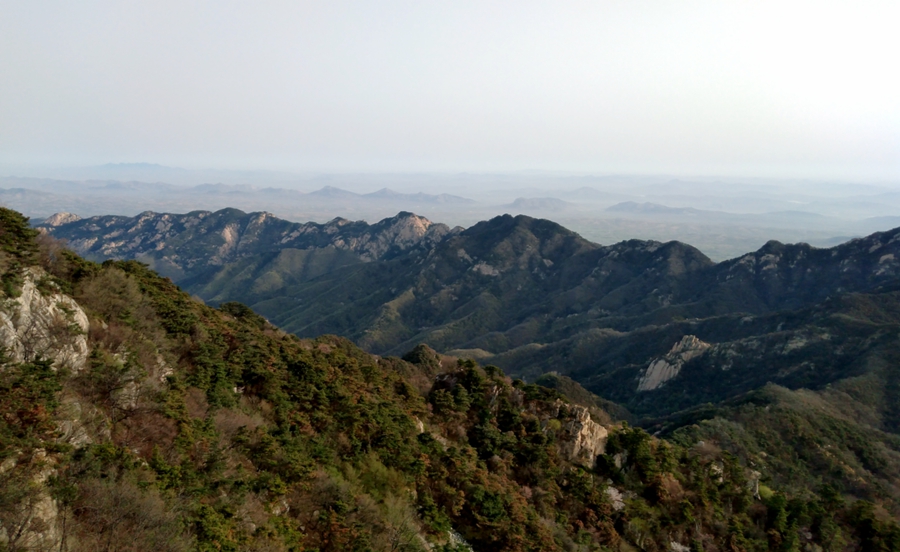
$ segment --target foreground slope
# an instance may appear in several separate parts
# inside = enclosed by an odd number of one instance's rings
[[[34,237],[19,214],[0,209],[4,294],[13,329],[4,346],[22,355],[6,358],[0,373],[0,478],[0,534],[8,550],[133,550],[423,550],[432,545],[446,549],[507,550],[590,550],[595,549],[706,550],[824,549],[897,547],[900,530],[879,503],[846,499],[828,489],[785,494],[776,486],[758,486],[758,473],[729,454],[681,436],[679,444],[658,440],[638,429],[597,423],[589,409],[565,401],[554,390],[507,379],[497,368],[452,362],[421,346],[402,359],[373,357],[336,336],[304,340],[277,330],[247,308],[230,302],[216,311],[197,302],[137,262],[89,263]],[[22,325],[26,287],[59,304],[68,296],[76,301]],[[82,342],[89,347],[83,356],[60,356],[57,352]],[[88,330],[75,323],[83,314]]]

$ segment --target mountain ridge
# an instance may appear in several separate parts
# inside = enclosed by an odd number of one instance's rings
[[[857,293],[876,301],[891,294],[883,288],[900,279],[900,229],[878,233],[827,249],[770,241],[757,251],[717,264],[686,243],[631,240],[601,247],[551,221],[504,214],[466,229],[450,229],[404,213],[372,225],[338,219],[322,226],[271,221],[279,228],[308,229],[313,238],[261,252],[261,237],[248,241],[245,258],[219,264],[218,250],[204,248],[206,267],[175,281],[212,303],[234,300],[245,302],[285,329],[306,337],[329,333],[347,336],[368,350],[381,354],[401,354],[423,342],[441,351],[475,356],[522,377],[535,378],[551,370],[570,376],[598,394],[645,415],[660,414],[647,406],[660,394],[638,384],[650,365],[688,335],[713,345],[707,352],[688,363],[665,387],[682,389],[684,400],[665,402],[678,409],[689,408],[705,396],[722,401],[771,380],[794,388],[809,379],[799,356],[794,366],[784,365],[786,357],[749,354],[746,343],[770,344],[809,341],[810,336],[829,333],[863,357],[880,354],[875,343],[853,345],[853,329],[840,321],[847,316],[837,297]],[[684,383],[704,361],[742,351],[744,356],[798,374],[787,378],[773,368],[741,380],[747,366],[728,376],[736,382],[730,391],[723,383],[707,395],[689,392]],[[112,223],[120,219],[101,218],[93,222],[75,221],[49,229],[63,238],[102,220]],[[220,210],[219,232],[236,216],[250,229],[261,215]],[[819,359],[826,373],[843,374],[842,355],[827,355]],[[363,236],[380,236],[377,248],[363,258],[372,239]],[[159,243],[150,240],[145,247],[155,251]],[[73,241],[74,248],[84,250],[83,242]],[[286,229],[273,234],[285,240]]]
[[[419,345],[401,359],[365,354],[343,338],[328,336],[305,340],[283,334],[243,304],[223,303],[217,311],[199,303],[137,262],[113,260],[97,266],[62,251],[38,256],[52,268],[56,284],[73,292],[106,326],[94,322],[88,335],[96,355],[127,342],[152,377],[140,382],[166,386],[164,394],[141,395],[141,408],[132,412],[118,386],[88,385],[81,389],[111,389],[111,397],[97,403],[116,429],[82,454],[130,447],[144,461],[113,469],[109,457],[56,457],[73,498],[63,502],[81,538],[91,539],[89,497],[104,496],[90,465],[143,477],[147,491],[173,509],[162,489],[199,498],[182,506],[190,530],[175,536],[242,549],[259,539],[285,544],[290,535],[307,548],[390,547],[389,535],[416,534],[444,546],[446,519],[474,549],[587,551],[598,546],[666,550],[686,548],[759,550],[774,549],[889,549],[899,540],[900,484],[900,373],[900,281],[880,260],[894,249],[896,231],[871,236],[826,255],[837,271],[824,277],[834,287],[856,286],[820,301],[814,293],[786,311],[760,301],[758,314],[733,311],[700,319],[678,318],[649,286],[669,280],[668,293],[689,297],[718,274],[739,290],[759,288],[755,278],[806,273],[811,251],[770,243],[748,260],[736,259],[735,277],[686,244],[633,241],[599,247],[549,221],[507,215],[447,237],[431,249],[344,267],[301,284],[320,288],[331,279],[349,301],[383,293],[387,298],[342,314],[334,295],[328,297],[329,316],[351,317],[379,305],[403,315],[406,277],[421,287],[468,294],[466,304],[448,310],[471,322],[528,286],[560,304],[540,333],[570,333],[569,342],[594,336],[606,341],[570,347],[544,367],[546,388],[507,378],[499,367],[454,360]],[[225,458],[252,466],[257,479],[221,479],[215,465],[195,443],[212,435],[226,435]],[[618,405],[592,397],[569,374],[605,396],[620,398],[640,423],[668,439],[662,440],[612,420]],[[591,298],[588,289],[608,289],[600,298],[619,318],[601,327],[595,323],[612,316],[576,307]],[[265,431],[231,429],[220,421],[239,414],[261,416]],[[138,413],[163,429],[178,421],[175,437],[145,437]],[[89,365],[90,382],[106,382],[119,357]],[[265,505],[249,530],[242,496]],[[347,271],[370,271],[365,290],[348,286]],[[416,491],[408,499],[385,493],[373,480]],[[299,534],[257,529],[273,522],[302,525]],[[391,503],[406,509],[407,524],[391,525]],[[576,360],[578,353],[608,363],[609,371]],[[558,390],[578,396],[586,411],[568,405]],[[140,498],[127,481],[110,489]],[[28,368],[13,364],[0,373],[18,375]],[[12,291],[17,287],[14,269],[3,276]],[[164,521],[174,510],[147,508]],[[166,355],[138,347],[148,339]],[[17,243],[10,233],[0,232],[0,244]],[[18,247],[15,258],[28,259],[30,249]],[[529,343],[543,351],[558,346]],[[425,273],[441,278],[416,282]],[[584,283],[594,268],[597,281]]]

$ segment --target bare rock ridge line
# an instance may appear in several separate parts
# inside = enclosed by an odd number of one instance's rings
[[[428,247],[459,230],[433,223],[426,218],[405,212],[374,224],[337,218],[325,224],[309,223],[291,223],[264,212],[246,214],[235,209],[225,209],[217,212],[197,211],[181,215],[164,213],[144,212],[134,217],[100,216],[83,219],[69,213],[58,213],[45,220],[40,226],[54,233],[64,232],[70,247],[87,257],[124,259],[153,256],[189,267],[200,265],[219,266],[241,257],[288,248],[304,249],[330,247],[355,253],[364,262],[370,262],[417,247]],[[74,233],[65,233],[70,228]]]
[[[43,221],[42,225],[51,227],[55,227],[81,220],[81,217],[75,214],[64,212],[60,212],[54,214]]]
[[[670,380],[676,377],[685,363],[703,354],[711,345],[700,340],[696,336],[688,335],[674,345],[667,355],[653,360],[639,380],[637,391],[648,391],[657,389]]]
[[[147,213],[137,217],[97,217],[44,228],[96,261],[114,256],[142,261],[210,304],[240,301],[286,331],[305,337],[330,334],[345,336],[376,355],[401,355],[423,342],[438,350],[491,363],[528,381],[555,370],[639,415],[661,414],[665,410],[721,400],[772,382],[792,389],[837,381],[865,359],[882,356],[880,341],[862,339],[849,321],[877,316],[892,321],[891,294],[900,280],[900,229],[878,233],[827,249],[770,241],[758,250],[718,264],[685,243],[630,240],[609,245],[595,244],[551,221],[522,216],[500,216],[465,229],[451,229],[406,212],[374,224],[337,219],[325,224],[295,224],[264,214],[225,210],[174,215]]]

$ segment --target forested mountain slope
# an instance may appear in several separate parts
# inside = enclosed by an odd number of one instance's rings
[[[682,318],[700,318],[735,313],[761,314],[810,306],[838,293],[871,290],[900,276],[897,229],[827,249],[770,242],[756,252],[716,265],[689,245],[633,240],[604,247],[590,242],[552,222],[526,217],[501,216],[464,230],[447,228],[406,212],[373,225],[337,219],[325,225],[288,223],[266,214],[227,210],[176,215],[146,213],[137,217],[94,217],[86,220],[52,219],[44,227],[90,259],[136,259],[146,262],[207,301],[238,300],[249,303],[290,331],[340,331],[375,351],[402,350],[407,341],[426,340],[441,348],[480,348],[493,355],[533,341],[538,326],[542,344],[592,328],[608,327],[621,331]],[[320,306],[344,303],[338,311]]]
[[[781,488],[756,467],[708,442],[690,440],[704,425],[687,426],[670,442],[614,422],[594,404],[574,405],[552,389],[507,378],[498,368],[443,357],[420,345],[402,359],[372,356],[337,336],[304,340],[279,330],[239,303],[208,308],[143,266],[130,261],[91,264],[35,236],[19,213],[0,209],[5,323],[13,330],[3,340],[8,353],[0,370],[0,539],[9,550],[423,550],[427,548],[491,550],[644,550],[893,549],[900,543],[892,502],[878,496],[862,501],[828,487]],[[568,379],[554,385],[586,400],[591,398]],[[561,249],[580,245],[574,238],[559,244]]]
[[[71,248],[91,260],[136,259],[148,264],[162,274],[180,283],[194,281],[193,292],[208,298],[224,293],[252,293],[278,289],[286,283],[306,280],[344,265],[391,258],[417,250],[428,249],[453,231],[445,225],[436,224],[410,213],[402,213],[373,225],[337,218],[325,224],[288,222],[266,213],[245,213],[235,209],[224,209],[216,212],[198,211],[180,215],[146,212],[134,217],[107,216],[84,219],[63,212],[46,219],[41,226],[66,239]]]
[[[328,333],[348,336],[368,351],[398,355],[418,344],[495,364],[512,374],[533,379],[551,370],[567,374],[604,397],[620,401],[639,414],[661,415],[708,401],[719,401],[772,382],[791,387],[822,385],[864,371],[865,359],[880,357],[890,346],[890,326],[897,321],[893,312],[882,312],[873,321],[846,312],[859,310],[838,297],[859,294],[852,301],[888,306],[900,272],[900,230],[880,233],[829,249],[770,242],[758,251],[716,265],[690,245],[633,240],[607,246],[596,245],[550,221],[506,215],[454,232],[406,213],[371,226],[345,222],[339,235],[335,226],[306,225],[312,238],[298,238],[283,247],[287,230],[250,234],[248,245],[227,259],[216,256],[233,224],[249,230],[259,218],[275,229],[301,227],[260,214],[245,215],[232,210],[203,215],[203,230],[171,230],[172,238],[161,238],[146,229],[176,215],[157,215],[127,219],[105,217],[60,223],[50,229],[82,252],[147,259],[155,266],[190,258],[199,268],[177,281],[192,293],[212,302],[231,300],[245,302],[285,330],[307,337]],[[692,336],[700,341],[695,351],[672,353],[673,346]],[[379,244],[377,256],[352,247],[336,248],[338,234],[342,244]],[[140,255],[122,244],[133,243],[112,234],[142,243]],[[201,214],[178,216],[193,221]],[[870,340],[869,330],[883,337]]]

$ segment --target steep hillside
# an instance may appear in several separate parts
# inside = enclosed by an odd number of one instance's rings
[[[679,301],[697,301],[715,313],[742,311],[756,313],[799,308],[817,303],[833,295],[842,293],[870,291],[883,284],[896,282],[900,274],[900,228],[885,232],[880,232],[827,249],[819,249],[806,244],[783,244],[771,241],[759,250],[720,264],[696,280],[697,285],[686,295],[679,297]]]
[[[240,300],[251,304],[267,317],[290,331],[314,335],[324,331],[360,338],[372,350],[401,352],[409,342],[436,340],[438,348],[459,347],[486,331],[504,331],[528,321],[525,326],[565,315],[588,312],[591,318],[608,315],[611,310],[642,313],[657,309],[667,291],[686,275],[712,263],[694,248],[677,243],[663,244],[633,241],[606,247],[595,245],[551,222],[524,217],[498,217],[459,233],[403,213],[371,227],[377,229],[408,225],[410,220],[420,221],[419,241],[398,242],[399,231],[382,238],[384,253],[372,254],[344,244],[369,244],[369,237],[352,240],[328,226],[309,225],[314,240],[301,236],[288,243],[285,229],[266,235],[254,231],[246,246],[235,238],[229,250],[225,238],[236,210],[207,214],[145,216],[127,220],[109,216],[48,226],[54,235],[68,240],[69,246],[90,258],[135,258],[158,268],[177,262],[178,270],[161,270],[191,292],[209,301]],[[331,245],[357,254],[360,260],[378,260],[366,267],[348,256],[335,260]],[[173,228],[162,234],[155,228],[176,219],[189,221],[190,231]],[[275,228],[291,224],[258,214],[242,216],[245,225],[262,218]],[[529,341],[529,335],[522,335],[500,350]],[[405,305],[399,318],[390,321],[399,304]],[[471,319],[498,317],[505,320],[479,322]],[[348,227],[368,229],[364,223],[345,223]],[[318,258],[317,270],[309,270],[309,264]],[[224,246],[232,257],[225,258],[220,252]],[[383,315],[360,315],[381,310]],[[341,320],[351,319],[348,329]],[[459,327],[474,324],[473,330]]]
[[[900,544],[900,533],[887,500],[852,500],[830,490],[759,485],[759,474],[737,457],[680,434],[674,442],[658,440],[639,429],[613,424],[603,411],[571,403],[553,389],[509,379],[498,368],[467,361],[452,363],[423,346],[401,359],[372,356],[337,336],[302,339],[279,330],[241,304],[227,303],[215,310],[200,303],[142,265],[131,261],[90,263],[35,237],[19,214],[0,209],[4,307],[12,331],[4,337],[4,347],[23,354],[4,358],[0,377],[0,541],[8,550],[467,550],[643,550],[890,549]],[[576,236],[547,247],[540,259],[581,247]],[[590,399],[568,379],[556,386]],[[85,351],[71,357],[59,351]],[[22,316],[27,302],[33,316]]]
[[[308,225],[310,237],[281,249],[288,233],[254,234],[247,247],[236,246],[233,261],[208,254],[217,249],[205,244],[206,257],[188,256],[203,240],[192,237],[191,246],[149,235],[132,219],[129,231],[148,250],[161,249],[156,259],[199,259],[193,276],[178,280],[189,292],[214,303],[231,299],[244,302],[284,329],[305,337],[328,333],[347,336],[371,352],[399,355],[421,342],[448,353],[492,363],[515,375],[532,379],[550,371],[570,376],[604,398],[618,401],[638,415],[657,416],[739,395],[771,381],[790,388],[819,387],[866,371],[871,359],[881,359],[893,345],[891,327],[899,321],[893,310],[879,313],[872,320],[857,315],[853,300],[885,308],[895,301],[890,288],[900,277],[900,230],[876,234],[829,249],[771,242],[758,251],[716,265],[689,245],[632,240],[608,246],[594,244],[552,222],[526,217],[498,217],[459,232],[404,214],[369,227],[361,223],[345,223],[379,238],[351,238],[329,226]],[[62,220],[52,231],[83,251],[136,256],[111,236],[126,229],[108,217],[91,222]],[[205,240],[222,240],[223,222],[237,213],[226,211],[206,215],[211,225]],[[334,248],[338,234],[343,244],[380,244],[378,256],[358,247]],[[103,240],[86,237],[101,223],[117,228]],[[697,339],[700,350],[672,351],[683,340]],[[249,224],[264,215],[240,215]],[[271,220],[272,228],[297,226]],[[419,232],[397,231],[412,224]],[[402,235],[419,236],[414,240],[398,241]]]

